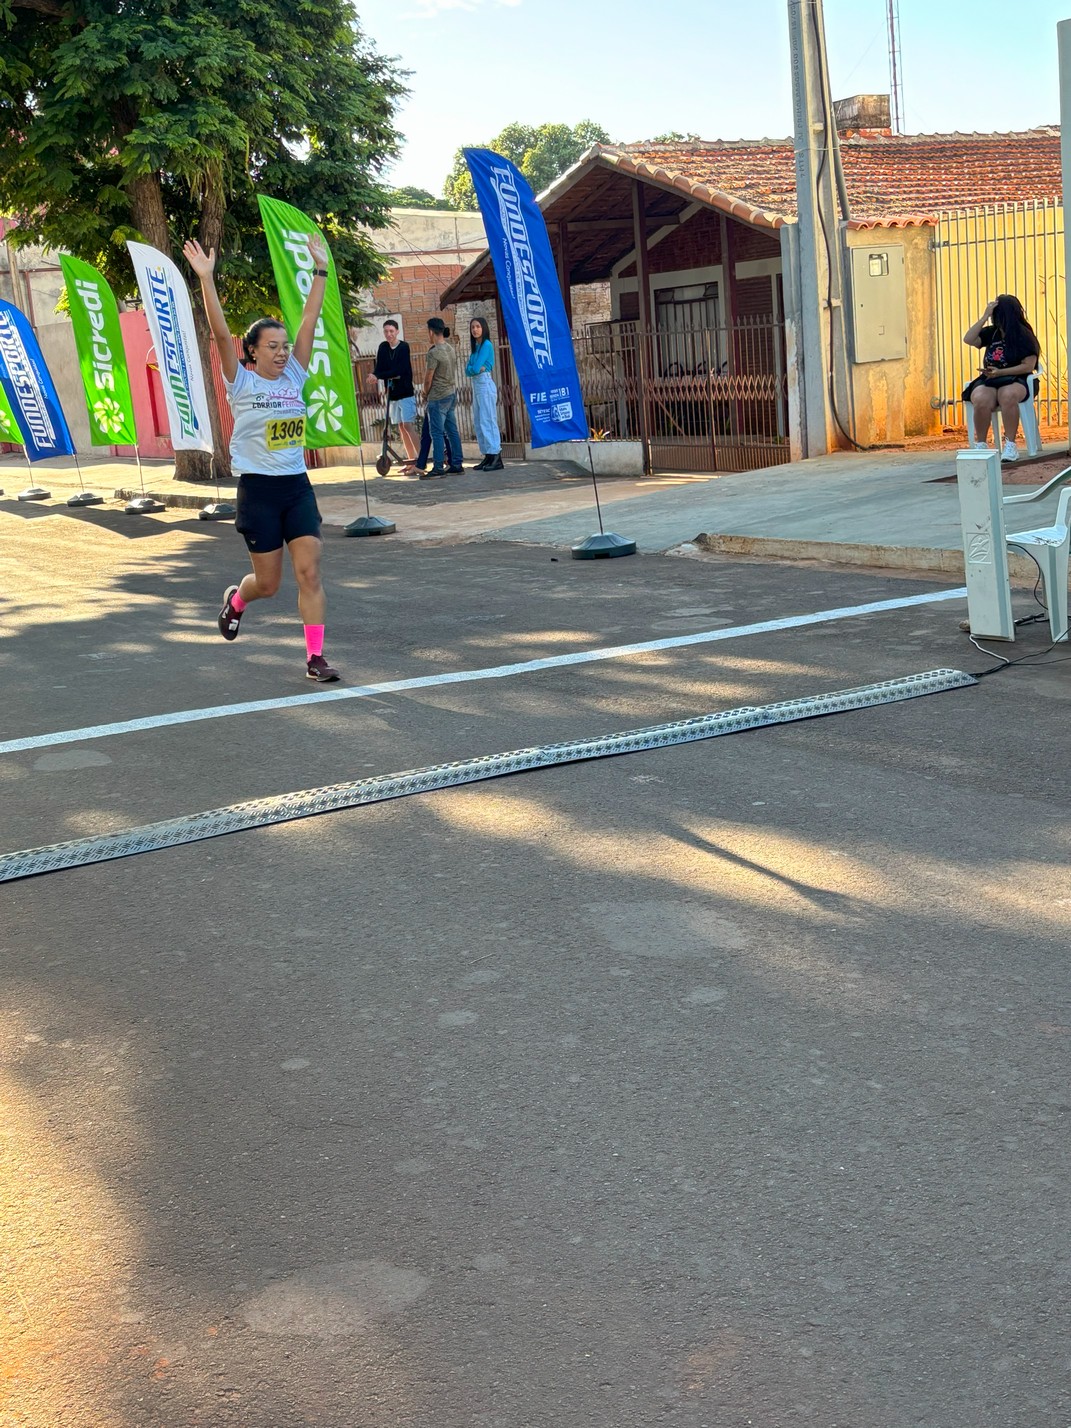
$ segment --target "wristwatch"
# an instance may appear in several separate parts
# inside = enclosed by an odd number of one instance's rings
[[[329,275],[328,269],[315,269],[313,275],[316,277],[322,277],[326,279]]]

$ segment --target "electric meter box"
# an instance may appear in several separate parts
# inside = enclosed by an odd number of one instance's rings
[[[903,359],[907,353],[904,249],[901,244],[849,248],[850,313],[853,359],[856,364]]]

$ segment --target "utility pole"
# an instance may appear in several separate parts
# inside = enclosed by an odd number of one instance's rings
[[[841,240],[834,195],[837,189],[844,218],[849,217],[829,88],[822,0],[788,0],[798,206],[799,319],[801,340],[797,347],[797,360],[802,359],[802,455],[820,456],[838,447],[836,413],[850,432],[850,389],[844,317]]]
[[[1060,100],[1062,182],[1064,225],[1064,272],[1071,279],[1071,225],[1068,221],[1069,200],[1071,196],[1071,19],[1059,22],[1057,26]],[[1065,321],[1071,321],[1071,283],[1065,279]]]

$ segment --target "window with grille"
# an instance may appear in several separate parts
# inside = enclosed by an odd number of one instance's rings
[[[718,356],[719,296],[717,282],[708,282],[655,290],[655,329],[661,375],[669,377],[694,375],[703,376],[720,367]]]

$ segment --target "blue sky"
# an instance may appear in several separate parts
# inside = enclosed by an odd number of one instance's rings
[[[356,0],[363,29],[382,53],[396,56],[411,73],[412,94],[398,116],[407,143],[391,180],[439,192],[458,146],[485,142],[509,122],[600,122],[617,141],[639,140],[669,130],[699,133],[703,138],[784,137],[792,131],[785,0],[525,0]],[[1059,121],[1055,23],[1071,16],[1071,0],[970,0],[900,0],[905,126],[908,132],[1011,130]],[[824,0],[833,96],[889,91],[885,0]]]

